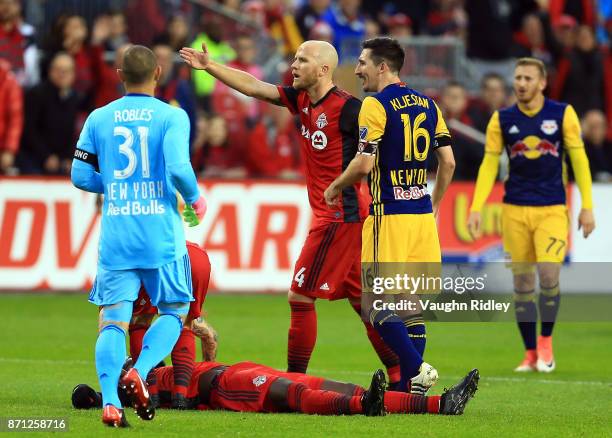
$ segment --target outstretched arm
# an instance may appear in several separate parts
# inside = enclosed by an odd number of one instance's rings
[[[279,91],[275,85],[261,81],[249,73],[218,63],[211,59],[204,42],[202,45],[202,51],[187,47],[182,48],[179,52],[182,59],[193,68],[199,70],[204,70],[228,86],[248,96],[267,101],[277,105],[283,105]]]

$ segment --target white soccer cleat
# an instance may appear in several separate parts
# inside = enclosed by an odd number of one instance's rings
[[[418,395],[425,395],[431,386],[432,386],[437,382],[438,378],[438,372],[434,367],[424,361],[419,368],[419,374],[410,379],[410,393]]]
[[[548,363],[541,359],[537,359],[537,371],[545,373],[549,373],[555,370],[556,366],[554,359],[550,362]]]

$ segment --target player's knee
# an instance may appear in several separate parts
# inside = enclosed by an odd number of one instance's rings
[[[288,293],[288,301],[291,302],[297,302],[314,303],[315,299],[295,292],[290,290]]]
[[[126,332],[128,329],[132,314],[133,307],[133,303],[128,301],[122,301],[112,305],[103,306],[100,311],[99,322],[99,330],[100,332],[109,326],[115,326]]]
[[[160,315],[170,315],[176,317],[180,322],[182,327],[186,319],[189,309],[189,303],[159,303],[157,307]]]
[[[539,267],[538,272],[539,279],[541,288],[547,288],[545,289],[553,288],[557,286],[559,282],[559,267],[555,264],[546,264]]]
[[[514,275],[513,279],[515,292],[516,291],[520,293],[526,292],[533,291],[535,287],[535,273],[528,273],[522,274]]]

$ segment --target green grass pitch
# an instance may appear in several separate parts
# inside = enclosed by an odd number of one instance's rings
[[[555,350],[558,367],[554,374],[515,375],[511,370],[523,355],[518,333],[513,323],[429,323],[426,357],[440,372],[441,380],[431,391],[436,395],[474,366],[481,370],[480,389],[461,417],[446,417],[427,415],[390,415],[383,418],[310,416],[295,414],[250,414],[227,412],[191,412],[159,411],[154,421],[147,423],[138,420],[132,412],[128,413],[132,428],[124,431],[106,429],[100,424],[100,411],[74,411],[70,404],[70,391],[78,383],[88,383],[97,387],[93,356],[97,325],[97,309],[86,302],[86,295],[30,295],[0,294],[0,366],[2,381],[0,392],[0,417],[66,417],[69,421],[69,434],[80,436],[127,434],[131,436],[246,436],[296,436],[305,437],[370,436],[375,437],[398,436],[436,437],[441,436],[589,436],[612,436],[610,417],[612,410],[612,323],[560,323],[556,329]],[[289,311],[284,295],[211,295],[206,304],[209,319],[220,334],[219,360],[226,362],[249,360],[280,368],[286,366],[286,345]],[[366,384],[372,371],[380,365],[369,345],[362,326],[346,301],[318,302],[319,329],[317,345],[308,372],[340,380]]]

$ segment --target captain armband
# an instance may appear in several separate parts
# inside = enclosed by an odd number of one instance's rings
[[[441,135],[436,137],[435,136],[434,149],[435,149],[446,146],[452,146],[452,140],[450,136],[448,135]]]
[[[376,155],[378,148],[378,141],[372,141],[370,142],[363,140],[359,142],[358,147],[357,154],[364,155],[372,156]]]
[[[98,168],[98,158],[96,154],[77,148],[76,147],[74,154],[74,158],[80,161],[87,163],[91,165],[97,170]]]

